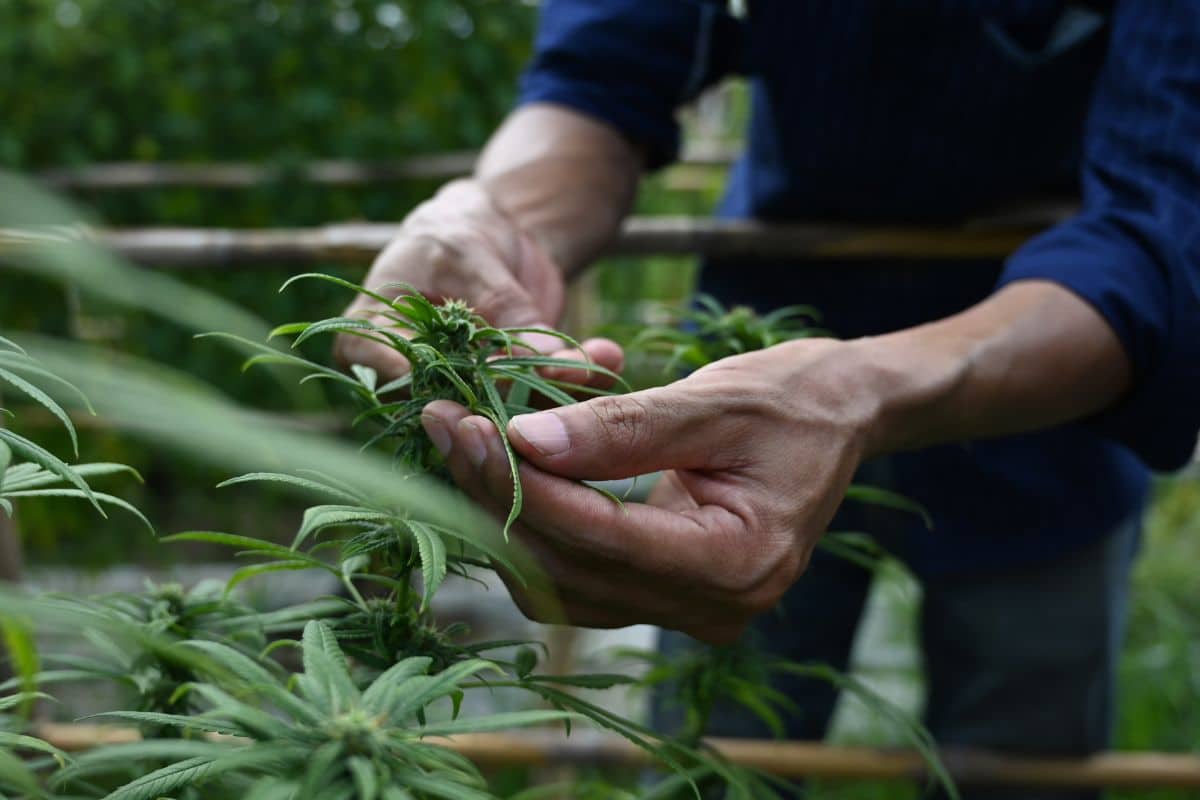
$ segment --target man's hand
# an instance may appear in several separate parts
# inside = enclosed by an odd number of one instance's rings
[[[562,314],[564,285],[562,273],[531,237],[517,228],[494,204],[478,182],[463,180],[446,185],[435,197],[416,209],[404,222],[400,233],[375,261],[363,285],[372,290],[401,282],[412,286],[432,300],[463,299],[492,324],[501,327],[552,327]],[[359,337],[342,334],[335,345],[335,356],[342,365],[362,364],[374,367],[387,380],[407,372],[407,362],[389,346]],[[347,316],[370,316],[381,311],[380,304],[361,294],[346,311]],[[559,340],[534,334],[523,337],[542,349],[555,350],[562,346]],[[395,296],[403,291],[393,286],[380,293]]]
[[[770,609],[802,571],[837,507],[864,451],[865,434],[874,410],[869,402],[858,402],[839,361],[846,345],[828,340],[807,340],[717,362],[670,386],[515,418],[508,431],[513,445],[525,461],[520,465],[525,509],[513,533],[543,567],[569,622],[595,628],[654,622],[714,642],[734,640],[753,616]],[[445,449],[453,478],[478,502],[501,517],[508,509],[513,490],[502,444],[494,425],[452,403],[441,402],[428,405],[423,419],[432,439]],[[618,504],[572,479],[614,479],[661,470],[669,471],[647,504]],[[510,580],[510,589],[525,613],[537,616],[549,605]]]
[[[487,144],[472,179],[453,182],[406,218],[398,235],[376,260],[363,284],[372,291],[397,282],[407,283],[432,299],[461,298],[497,327],[556,327],[562,314],[565,276],[573,275],[590,263],[619,230],[620,223],[631,206],[641,168],[640,152],[613,129],[582,114],[557,106],[532,104],[515,111]],[[374,368],[387,379],[407,371],[405,360],[387,346],[344,334],[335,344],[335,355],[343,365],[363,364]],[[523,340],[543,351],[552,353],[562,345],[556,338],[525,334]],[[362,296],[347,309],[348,316],[378,312],[378,304]],[[610,343],[599,352],[584,348],[596,363],[614,370],[620,364],[604,357],[615,349]],[[394,286],[381,293],[399,294]]]
[[[851,341],[801,340],[717,362],[670,386],[514,418],[507,433],[520,456],[524,506],[515,533],[545,569],[570,622],[599,628],[651,622],[718,643],[734,639],[755,614],[768,610],[801,573],[863,458],[933,444],[1042,428],[1099,411],[1118,399],[1131,383],[1128,358],[1111,328],[1092,307],[1068,290],[1047,282],[1029,281],[1011,285],[979,305],[945,320],[884,336]],[[422,419],[461,488],[502,519],[512,498],[509,472],[499,434],[491,423],[449,402],[428,405]],[[627,477],[666,469],[664,481],[648,503],[619,505],[573,480]],[[510,582],[521,609],[535,614],[549,605]]]

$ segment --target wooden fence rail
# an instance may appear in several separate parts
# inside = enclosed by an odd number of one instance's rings
[[[1105,753],[1082,759],[1017,757],[981,751],[944,750],[942,760],[958,785],[1020,786],[1029,787],[1154,789],[1159,788],[1200,788],[1200,756],[1147,753]],[[733,762],[791,779],[816,778],[835,780],[926,780],[928,772],[920,755],[912,751],[826,745],[821,743],[765,740],[711,739],[708,743]],[[654,760],[644,751],[619,738],[580,730],[568,738],[555,731],[518,734],[472,734],[441,741],[483,767],[581,765],[635,767],[650,765]],[[137,741],[135,729],[86,725],[42,725],[37,734],[65,751],[76,752],[102,745]]]
[[[61,191],[121,192],[176,188],[217,189],[244,189],[284,181],[294,181],[332,187],[360,187],[422,179],[443,180],[470,174],[479,155],[474,150],[420,155],[404,159],[384,161],[365,161],[332,159],[303,162],[294,165],[241,162],[211,163],[155,162],[113,162],[41,170],[34,175],[44,186]],[[683,166],[712,167],[728,166],[737,155],[738,149],[721,143],[697,142],[688,145],[681,160]]]
[[[1004,258],[1029,238],[1073,213],[1070,205],[1044,205],[1013,215],[983,218],[955,226],[922,226],[809,223],[772,224],[680,217],[640,217],[629,220],[607,254],[617,256],[698,256],[712,258],[806,260],[831,258],[927,261]],[[277,265],[305,267],[317,264],[367,264],[399,230],[397,224],[349,223],[306,228],[272,229],[167,228],[46,230],[0,229],[0,257],[17,254],[25,248],[58,238],[78,237],[94,240],[134,262],[175,270],[244,268]]]

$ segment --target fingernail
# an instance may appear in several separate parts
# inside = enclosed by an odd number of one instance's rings
[[[545,412],[514,417],[511,424],[528,443],[543,455],[552,456],[565,452],[569,447],[569,438],[565,426],[556,413]]]
[[[487,449],[483,431],[474,423],[464,419],[459,425],[461,445],[468,459],[476,469],[481,467],[487,459]]]
[[[441,420],[430,415],[422,415],[422,422],[426,432],[439,454],[444,458],[449,454],[452,448],[452,438],[449,431]]]

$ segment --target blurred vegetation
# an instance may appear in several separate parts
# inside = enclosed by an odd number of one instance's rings
[[[438,186],[421,180],[358,188],[318,187],[290,177],[298,165],[317,159],[389,160],[418,154],[477,149],[512,105],[536,24],[536,6],[515,0],[230,0],[220,3],[169,3],[162,0],[14,0],[0,4],[0,96],[5,96],[6,124],[0,127],[0,167],[21,170],[114,161],[250,161],[284,168],[280,181],[246,190],[162,189],[123,193],[83,192],[74,198],[106,224],[255,227],[309,225],[353,219],[397,221]],[[133,353],[180,365],[246,403],[269,408],[285,407],[268,378],[242,371],[227,351],[157,320],[106,307],[104,303],[22,277],[6,275],[0,298],[0,316],[6,327],[106,341]],[[198,525],[292,527],[287,507],[233,500],[213,507],[208,489],[225,476],[153,456],[113,436],[94,432],[84,456],[136,463],[148,478],[140,496],[131,496],[163,530]],[[568,323],[579,333],[612,321],[628,322],[654,314],[662,302],[679,302],[689,293],[695,270],[690,259],[612,260],[585,278],[586,290],[601,298]],[[21,511],[31,558],[100,566],[136,558],[170,558],[158,548],[129,547],[129,534],[112,523],[30,502]],[[290,273],[267,265],[237,272],[197,272],[185,278],[271,320],[321,318],[339,311],[347,299],[325,286],[306,284],[281,296],[274,291]],[[701,215],[714,207],[722,179],[711,170],[674,173],[651,181],[639,202],[641,211]],[[320,269],[355,279],[362,271],[325,266]],[[88,530],[86,538],[64,532]]]
[[[1121,664],[1117,744],[1121,749],[1200,753],[1200,582],[1196,576],[1200,560],[1200,477],[1194,468],[1180,476],[1160,482],[1147,522],[1143,547],[1135,572],[1125,646]],[[1114,800],[1186,800],[1196,797],[1196,790],[1112,793]]]
[[[478,148],[511,105],[536,21],[536,8],[509,0],[230,0],[218,3],[174,3],[161,0],[11,0],[0,4],[0,95],[5,98],[5,123],[0,128],[0,167],[19,170],[110,161],[255,161],[287,168],[315,158],[394,159],[420,153]],[[90,193],[75,199],[113,225],[290,226],[360,218],[397,221],[433,190],[434,184],[420,181],[358,189],[329,189],[287,180],[246,191],[161,190],[132,193]],[[230,352],[156,320],[117,311],[71,292],[8,273],[0,293],[0,318],[8,328],[102,339],[128,351],[187,368],[241,400],[270,408],[279,405],[269,378],[241,372]],[[132,496],[162,529],[208,524],[290,526],[295,522],[269,503],[212,507],[210,488],[224,475],[151,456],[114,436],[92,431],[84,458],[136,462],[148,478],[142,496]],[[64,560],[99,565],[141,556],[162,557],[162,548],[136,546],[145,534],[62,508],[29,503],[22,508],[22,525],[33,560]],[[189,280],[273,320],[323,317],[340,310],[347,298],[323,286],[301,286],[283,296],[275,293],[287,271],[268,268],[187,276]]]

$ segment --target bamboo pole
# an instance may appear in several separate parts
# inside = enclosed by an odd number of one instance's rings
[[[369,186],[422,179],[444,180],[471,174],[478,156],[474,150],[419,155],[404,159],[384,161],[361,161],[334,159],[309,161],[292,166],[245,162],[201,163],[157,162],[117,162],[45,169],[34,175],[42,184],[55,190],[116,192],[174,188],[219,189],[246,189],[287,180],[333,187]],[[680,164],[690,167],[720,167],[729,165],[737,155],[737,148],[714,142],[698,142],[687,145]]]
[[[1085,758],[1039,758],[950,749],[941,754],[948,771],[958,785],[1078,788],[1200,788],[1200,755],[1109,752]],[[928,779],[923,758],[914,751],[828,745],[824,743],[714,738],[707,743],[732,762],[791,779],[807,778],[890,781]],[[486,768],[509,766],[545,767],[567,765],[638,767],[653,765],[653,757],[623,739],[600,733],[579,731],[567,737],[558,732],[538,731],[520,734],[492,733],[466,734],[438,741]],[[139,734],[131,728],[76,724],[44,724],[38,728],[37,735],[66,752],[79,752],[99,746],[137,741]]]
[[[1011,253],[1030,237],[1068,216],[1070,207],[1047,206],[1025,217],[980,219],[956,227],[801,223],[778,224],[679,217],[642,217],[629,220],[606,255],[635,257],[661,255],[756,260],[894,259],[933,262],[941,260],[1000,259]],[[81,229],[0,229],[0,256],[18,256],[24,249],[66,238],[92,239],[134,262],[174,270],[247,268],[270,266],[309,267],[316,264],[367,264],[397,234],[398,225],[379,223],[351,223],[292,229],[147,228],[98,230]]]

